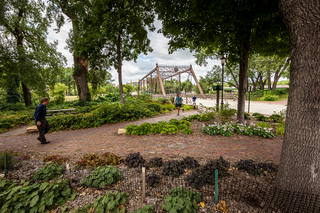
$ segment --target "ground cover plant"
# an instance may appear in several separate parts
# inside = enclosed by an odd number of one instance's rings
[[[112,166],[105,166],[103,167],[98,167],[93,170],[91,174],[87,175],[82,181],[81,184],[84,186],[89,187],[93,187],[102,188],[106,185],[110,185],[122,179],[122,175],[116,167]]]
[[[131,212],[133,213],[155,213],[153,206],[154,205],[147,205],[141,208],[136,211]]]
[[[147,175],[146,180],[146,184],[147,182],[148,186],[153,187],[157,186],[157,184],[159,184],[161,179],[162,178],[158,175],[154,173],[149,174],[151,175]]]
[[[162,207],[165,210],[169,212],[173,212],[182,213],[186,212],[191,213],[195,213],[198,208],[198,203],[199,203],[201,199],[201,195],[200,193],[189,190],[183,187],[177,187],[175,188],[170,190],[168,194],[171,194],[166,197],[166,204],[163,204]]]
[[[49,162],[51,161],[53,163],[64,164],[70,160],[70,159],[66,157],[62,157],[58,155],[50,155],[52,156],[48,156],[44,158],[43,157],[43,162]]]
[[[0,115],[0,132],[4,132],[8,130],[9,128],[13,128],[18,126],[28,124],[32,121],[34,120],[33,115],[33,111],[29,111],[23,110],[25,111],[10,111],[2,112]]]
[[[50,211],[48,210],[56,209],[57,206],[61,206],[69,200],[73,200],[77,194],[72,192],[71,188],[69,186],[69,179],[65,180],[58,180],[57,182],[49,183],[48,182],[31,184],[30,182],[21,182],[22,185],[15,183],[9,186],[8,184],[4,184],[5,179],[0,182],[0,186],[4,185],[8,187],[4,192],[0,194],[0,200],[1,212],[5,213],[18,212],[27,212],[32,213]]]
[[[171,160],[173,161],[166,161],[163,167],[162,174],[168,176],[178,177],[182,174],[184,173],[184,169],[179,161],[175,160]]]
[[[161,167],[163,164],[162,158],[154,157],[155,158],[151,158],[149,162],[149,165],[152,167]]]
[[[127,202],[128,198],[128,193],[124,192],[124,194],[118,191],[113,192],[115,193],[109,192],[103,196],[99,196],[94,202],[93,207],[95,212],[98,213],[112,212],[115,213],[123,213],[125,212],[125,208],[124,204]]]
[[[100,155],[92,154],[90,154],[85,156],[79,161],[74,164],[80,167],[80,166],[84,166],[88,168],[88,169],[97,167],[97,166],[116,165],[117,165],[123,162],[122,158],[112,153],[107,152]]]
[[[218,176],[227,176],[229,175],[228,170],[230,166],[229,162],[223,159],[221,156],[218,160],[214,161],[209,161],[204,165],[201,166],[201,168],[194,170],[190,175],[186,177],[186,181],[194,188],[198,189],[203,186],[207,184],[213,185],[214,184],[215,170],[218,170]]]
[[[219,134],[223,136],[229,136],[229,137],[233,136],[233,134],[234,130],[237,134],[250,136],[255,135],[261,136],[267,138],[265,137],[271,138],[276,136],[272,133],[272,129],[268,123],[265,124],[267,124],[269,128],[265,127],[261,127],[262,123],[258,122],[261,124],[256,124],[256,126],[252,125],[250,126],[243,124],[238,124],[230,123],[220,124],[216,123],[208,126],[204,126],[201,132],[206,133],[210,135],[217,135]]]
[[[63,173],[65,169],[60,165],[57,163],[49,162],[45,165],[39,170],[34,174],[33,179],[38,180],[52,180],[57,178],[61,176],[62,176]]]
[[[127,165],[130,168],[135,168],[139,166],[139,165],[143,165],[146,162],[140,154],[139,152],[135,153],[130,153],[127,157],[124,162],[126,166]]]
[[[259,176],[265,171],[271,172],[275,172],[276,170],[276,169],[273,164],[264,163],[256,164],[252,162],[254,161],[250,159],[248,160],[242,160],[233,166],[240,170],[245,171],[251,175],[258,176]]]
[[[276,131],[276,135],[281,136],[283,136],[285,131],[285,123],[280,123],[275,125]]]
[[[181,162],[181,164],[183,168],[192,169],[200,166],[200,165],[197,160],[194,159],[194,157],[186,156],[188,157],[184,158],[183,159]]]
[[[194,106],[192,105],[183,105],[182,108],[183,109],[186,111],[189,110],[193,110],[194,108]]]

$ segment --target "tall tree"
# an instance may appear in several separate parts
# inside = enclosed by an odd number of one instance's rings
[[[9,76],[8,82],[11,82],[7,89],[8,93],[7,101],[14,103],[17,99],[17,98],[10,99],[21,82],[25,104],[27,106],[31,105],[31,100],[30,87],[37,88],[41,88],[45,91],[46,79],[42,77],[44,67],[53,72],[49,75],[57,75],[66,61],[62,54],[57,52],[56,49],[57,43],[48,44],[46,38],[47,32],[50,25],[50,19],[48,19],[43,12],[46,10],[45,2],[33,0],[24,0],[18,1],[12,0],[2,1],[0,8],[0,43],[5,44],[10,44],[6,50],[7,55],[11,62],[6,64],[5,66],[10,66],[10,70],[5,69],[10,72],[7,76]]]
[[[84,4],[90,4],[90,1],[86,0],[85,1],[71,0],[49,0],[49,9],[51,12],[51,18],[56,18],[57,22],[58,29],[56,29],[58,33],[60,28],[64,23],[64,18],[63,14],[68,17],[72,24],[72,29],[69,34],[69,38],[67,41],[70,52],[73,52],[74,66],[73,77],[76,83],[79,99],[83,101],[90,101],[91,99],[88,84],[87,73],[88,75],[88,66],[87,62],[88,58],[83,55],[79,54],[78,48],[82,46],[70,40],[72,39],[76,41],[80,39],[83,32],[80,29],[79,22],[85,15]]]
[[[91,64],[93,64],[100,59],[107,66],[112,66],[118,71],[119,87],[122,105],[125,104],[123,93],[122,74],[122,65],[123,61],[127,61],[136,60],[141,53],[146,54],[153,49],[150,46],[150,41],[147,36],[148,30],[152,31],[155,30],[153,23],[155,17],[153,11],[153,5],[151,1],[145,0],[92,0],[85,8],[86,15],[84,19],[78,20],[81,27],[81,37],[74,37],[79,40],[73,40],[82,46],[78,48],[79,55],[91,55],[88,59]]]
[[[279,0],[279,6],[289,33],[291,59],[290,74],[290,83],[286,122],[284,138],[280,160],[279,170],[276,179],[275,186],[279,188],[301,193],[306,193],[320,195],[320,189],[320,126],[319,117],[320,95],[320,39],[319,41],[320,33],[320,20],[319,15],[320,13],[319,0]]]
[[[231,63],[235,62],[239,64],[238,112],[237,117],[240,122],[244,122],[244,115],[245,101],[247,86],[247,77],[248,59],[250,53],[260,52],[276,54],[288,53],[288,46],[286,30],[276,2],[268,0],[249,0],[245,1],[239,0],[228,0],[224,1],[214,0],[163,0],[156,3],[157,11],[159,15],[159,19],[163,21],[163,28],[161,31],[166,37],[170,39],[169,43],[171,52],[179,48],[190,48],[191,51],[199,51],[204,47],[208,53],[218,52],[218,55],[226,55]]]

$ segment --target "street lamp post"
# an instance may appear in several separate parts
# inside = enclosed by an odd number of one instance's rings
[[[224,102],[223,101],[223,94],[224,90],[223,86],[224,80],[224,67],[225,63],[225,59],[224,55],[221,59],[222,71],[222,89],[221,94],[222,98],[221,96],[222,99],[221,104],[221,109],[223,109]]]

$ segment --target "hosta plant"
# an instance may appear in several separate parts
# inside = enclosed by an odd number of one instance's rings
[[[209,127],[204,127],[202,130],[203,133],[206,133],[210,135],[217,135],[219,134],[223,136],[233,136],[234,127],[232,123],[219,124],[215,122],[214,124],[207,126]]]
[[[127,202],[128,198],[128,193],[124,192],[125,193],[118,192],[120,191],[116,191],[113,193],[109,192],[103,196],[98,197],[95,201],[93,205],[94,211],[97,213],[104,213],[108,212],[117,213],[123,213],[125,212],[125,208],[124,204]]]
[[[116,167],[112,166],[106,166],[104,167],[97,167],[92,173],[88,175],[82,180],[81,184],[87,187],[95,187],[102,188],[106,185],[111,185],[111,184],[121,180],[122,179],[122,175]]]
[[[39,170],[34,174],[33,179],[38,180],[50,180],[55,179],[61,176],[63,176],[62,175],[64,171],[64,167],[56,163],[49,162],[45,165]]]
[[[154,205],[147,205],[141,208],[136,211],[131,212],[133,213],[155,213],[153,206]]]
[[[166,210],[168,212],[185,213],[196,213],[196,212],[198,208],[198,203],[199,203],[201,199],[201,195],[200,193],[189,190],[183,187],[177,187],[175,188],[170,190],[168,194],[171,194],[166,197],[166,203],[162,205],[162,209]]]
[[[64,180],[59,180],[55,182],[51,183],[46,182],[42,183],[37,183],[31,184],[29,181],[19,185],[15,183],[8,187],[6,191],[0,194],[0,204],[1,208],[0,211],[4,213],[8,213],[15,212],[19,213],[26,212],[30,213],[43,212],[49,212],[54,209],[65,204],[69,200],[73,200],[77,194],[72,192],[71,188],[69,186],[69,179]]]

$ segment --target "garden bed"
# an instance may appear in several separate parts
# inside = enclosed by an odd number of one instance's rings
[[[161,205],[165,203],[165,198],[168,194],[169,190],[177,186],[184,186],[188,189],[193,190],[185,180],[185,177],[191,173],[192,169],[185,169],[185,172],[178,178],[174,178],[167,176],[162,177],[161,184],[154,188],[146,186],[146,197],[145,202],[142,202],[141,189],[142,191],[142,176],[138,169],[130,169],[123,163],[117,166],[123,175],[123,179],[119,182],[110,186],[106,186],[101,189],[95,188],[87,188],[80,185],[82,179],[87,175],[91,173],[91,170],[84,168],[79,168],[73,165],[76,162],[85,154],[83,153],[74,153],[68,154],[66,153],[62,156],[70,158],[71,172],[73,187],[77,192],[77,196],[73,201],[69,201],[64,205],[70,210],[78,206],[81,207],[94,202],[96,198],[103,195],[107,192],[116,190],[129,193],[128,201],[125,206],[127,212],[131,212],[147,204],[154,205],[155,212],[166,212],[161,209]],[[9,170],[7,178],[17,182],[24,180],[36,181],[32,179],[33,174],[46,163],[41,160],[48,154],[44,153],[30,153],[27,155],[21,156],[24,158],[32,158],[23,160],[20,155],[19,160],[11,170]],[[221,177],[221,187],[227,187],[227,183],[235,179],[240,180],[244,180],[248,183],[253,183],[260,185],[272,186],[275,180],[276,172],[266,173],[257,177],[231,167],[229,173],[233,174],[228,177]],[[197,212],[218,212],[214,210],[215,205],[214,200],[214,186],[207,185],[198,190],[201,194],[201,200],[204,204],[204,208],[199,204],[199,208]],[[245,201],[236,201],[226,198],[227,195],[221,190],[219,197],[225,201],[229,207],[229,212],[261,212],[260,208],[250,206]],[[154,157],[162,157],[163,161],[172,160],[182,160],[182,157],[169,155],[160,155],[150,154],[142,157],[147,161]],[[205,158],[195,158],[201,164],[205,164],[208,160],[212,160],[215,158]],[[162,167],[160,168],[150,168],[147,173],[153,172],[159,174],[161,173]],[[240,159],[229,158],[225,158],[233,165]],[[62,207],[58,207],[54,212],[62,212]],[[62,179],[67,178],[66,172],[63,173]],[[260,162],[261,163],[275,163],[270,161]]]

